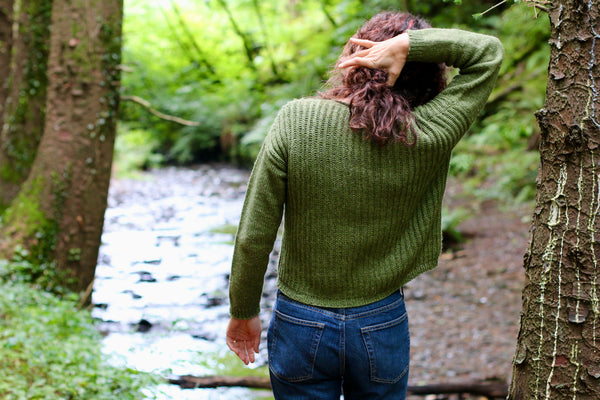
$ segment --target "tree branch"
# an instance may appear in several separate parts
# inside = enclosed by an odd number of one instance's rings
[[[500,398],[504,399],[507,396],[508,388],[507,384],[498,382],[463,382],[461,383],[446,383],[415,386],[409,386],[408,389],[409,394],[416,395],[443,394],[469,394],[482,396],[492,399]],[[178,385],[184,389],[228,387],[238,386],[252,388],[271,389],[269,378],[265,377],[243,377],[221,376],[208,376],[202,377],[187,375],[183,376],[179,376],[168,379],[169,383]]]
[[[489,99],[485,106],[488,108],[494,106],[500,102],[505,100],[510,94],[521,89],[526,82],[536,78],[538,76],[544,71],[539,70],[533,72],[525,78],[509,86]]]
[[[200,126],[199,122],[192,121],[183,119],[178,117],[165,114],[153,108],[149,102],[137,96],[121,96],[121,100],[126,101],[131,101],[140,105],[145,108],[151,113],[156,116],[164,120],[174,122],[182,125],[189,126]]]

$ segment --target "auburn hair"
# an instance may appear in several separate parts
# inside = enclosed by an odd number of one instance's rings
[[[366,139],[370,139],[381,145],[393,142],[400,142],[410,145],[415,144],[413,109],[431,100],[446,87],[446,64],[407,62],[401,72],[393,87],[387,85],[388,75],[386,71],[364,67],[352,67],[343,72],[338,66],[341,60],[364,48],[348,40],[326,86],[327,90],[318,94],[324,99],[349,99],[350,107],[350,128],[355,131],[364,133]],[[378,42],[389,39],[408,30],[431,28],[430,24],[423,19],[408,13],[384,12],[374,16],[361,27],[353,37]]]

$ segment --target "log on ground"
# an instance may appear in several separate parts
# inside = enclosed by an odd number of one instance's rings
[[[475,382],[447,383],[424,385],[409,385],[408,390],[409,394],[414,395],[449,394],[467,394],[483,396],[490,399],[505,398],[508,392],[508,387],[505,383],[495,382],[485,382],[477,381]],[[243,377],[221,376],[198,376],[186,375],[174,377],[169,379],[169,383],[178,385],[183,389],[204,388],[229,387],[242,387],[266,389],[271,389],[269,378],[265,377]]]

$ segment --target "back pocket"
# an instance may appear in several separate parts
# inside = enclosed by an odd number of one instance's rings
[[[410,351],[410,341],[407,315],[406,313],[394,320],[387,322],[362,328],[361,331],[368,355],[370,366],[370,378],[372,382],[387,383],[395,383],[405,376],[409,369]]]
[[[268,351],[269,367],[272,373],[279,378],[291,382],[305,381],[312,378],[317,351],[324,328],[324,324],[292,317],[275,310],[268,332]]]

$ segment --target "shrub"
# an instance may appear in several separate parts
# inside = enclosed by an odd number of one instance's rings
[[[36,399],[52,400],[79,399],[91,400],[108,399],[128,400],[145,398],[140,389],[157,384],[157,379],[148,374],[111,366],[101,350],[100,335],[94,326],[90,313],[84,310],[77,310],[75,299],[62,299],[52,294],[33,288],[23,282],[8,282],[0,278],[0,398],[7,400]],[[3,263],[4,270],[7,264]]]

